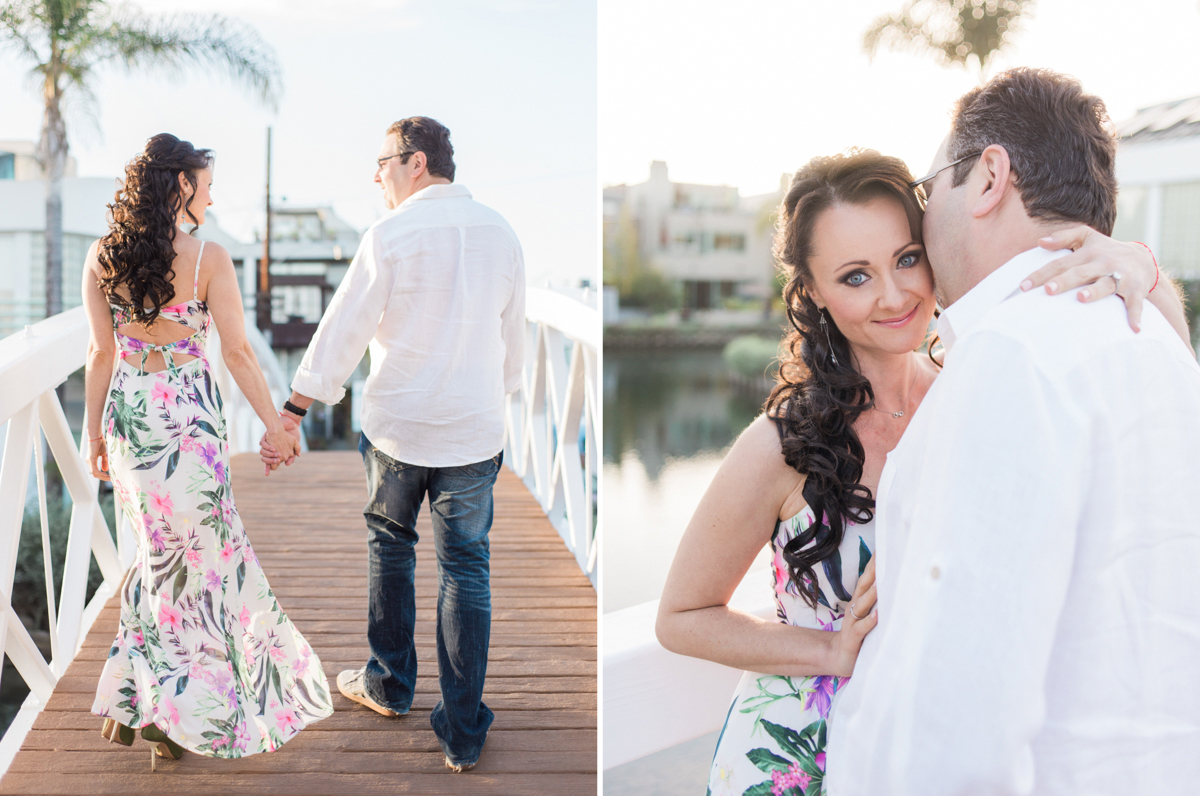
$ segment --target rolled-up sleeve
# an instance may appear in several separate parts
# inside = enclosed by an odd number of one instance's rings
[[[340,403],[346,393],[343,385],[358,365],[378,328],[394,285],[395,269],[380,247],[378,234],[373,226],[364,235],[354,259],[324,314],[292,382],[292,389],[299,394],[330,404]]]
[[[523,255],[520,245],[515,243],[514,254],[515,262],[513,290],[509,301],[502,313],[502,335],[505,348],[504,373],[504,388],[506,394],[515,392],[520,389],[525,355],[525,299],[526,291]]]

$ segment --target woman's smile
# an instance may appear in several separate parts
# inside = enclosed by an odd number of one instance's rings
[[[874,321],[874,323],[890,328],[897,329],[902,328],[908,324],[915,316],[923,303],[919,300],[909,312],[902,316],[881,320]]]

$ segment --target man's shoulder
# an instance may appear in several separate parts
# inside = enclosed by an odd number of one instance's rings
[[[425,229],[451,226],[458,227],[497,227],[515,244],[519,244],[517,238],[508,222],[499,212],[469,196],[455,196],[433,200],[423,200],[405,204],[373,223],[365,234],[390,238],[415,233]]]
[[[993,334],[1005,337],[1027,352],[1042,369],[1055,374],[1063,374],[1082,364],[1118,360],[1125,357],[1161,356],[1166,360],[1178,359],[1184,365],[1194,365],[1189,352],[1173,329],[1157,308],[1148,303],[1144,306],[1141,332],[1135,334],[1129,325],[1125,302],[1114,295],[1089,304],[1079,301],[1074,290],[1055,296],[1036,289],[1015,295],[999,304],[984,316],[971,334]]]

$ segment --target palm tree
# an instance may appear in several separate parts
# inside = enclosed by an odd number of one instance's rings
[[[0,4],[0,44],[10,44],[31,67],[30,74],[44,99],[44,115],[37,157],[46,179],[46,317],[62,312],[62,179],[68,155],[67,132],[63,114],[64,100],[85,111],[97,107],[92,85],[97,70],[110,64],[132,72],[156,67],[172,75],[189,66],[209,66],[221,69],[252,90],[262,103],[276,108],[280,89],[279,68],[273,52],[251,27],[217,16],[180,15],[167,17],[150,17],[126,6],[114,8],[105,0],[17,0]]]
[[[881,46],[897,51],[908,50],[931,53],[943,66],[958,65],[970,70],[969,59],[974,57],[977,65],[977,76],[981,83],[985,80],[988,63],[992,56],[1010,44],[1023,16],[1031,13],[1035,0],[909,0],[898,14],[883,15],[875,19],[864,35],[864,50],[873,57]]]

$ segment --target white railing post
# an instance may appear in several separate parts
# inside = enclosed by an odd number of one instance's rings
[[[511,469],[520,476],[593,584],[598,583],[598,535],[593,518],[594,484],[598,459],[600,318],[598,310],[562,294],[543,289],[530,289],[527,293],[525,370],[520,390],[506,400],[506,458]],[[579,447],[582,434],[583,454]]]

